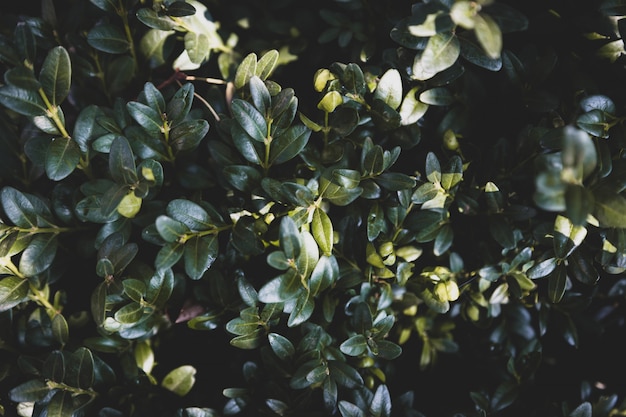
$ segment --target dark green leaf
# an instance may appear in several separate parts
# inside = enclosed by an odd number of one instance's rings
[[[593,411],[592,405],[588,402],[584,402],[581,404],[568,415],[568,417],[592,417],[592,409]],[[626,4],[625,7],[626,9]]]
[[[205,120],[191,120],[189,121],[184,121],[176,125],[170,132],[170,143],[173,148],[178,151],[183,151],[195,149],[206,135],[209,130],[209,123]]]
[[[168,31],[173,29],[177,27],[178,25],[174,20],[167,16],[161,16],[155,11],[149,8],[142,8],[137,11],[136,15],[139,21],[143,23],[147,26],[151,28],[163,31]]]
[[[18,402],[35,402],[44,398],[49,391],[48,386],[41,379],[33,379],[19,385],[9,391],[8,396],[11,401]]]
[[[255,221],[251,216],[246,216],[241,218],[236,222],[232,232],[232,244],[242,254],[251,256],[261,254],[265,249],[256,228]]]
[[[454,33],[450,32],[442,32],[430,37],[426,47],[419,60],[416,60],[413,66],[413,77],[419,80],[426,80],[433,77],[438,73],[452,66],[456,61],[460,54],[460,42]]]
[[[251,98],[255,106],[263,116],[265,114],[266,116],[271,104],[271,98],[270,93],[265,84],[258,76],[254,76],[250,79],[249,84]]]
[[[73,139],[69,138],[54,138],[50,143],[45,161],[45,168],[47,176],[54,181],[59,181],[71,174],[79,163],[81,155],[79,147]]]
[[[31,202],[23,193],[11,187],[4,187],[0,193],[0,201],[4,212],[11,222],[17,226],[24,228],[32,228],[37,227],[37,216],[34,205]]]
[[[443,254],[452,246],[454,236],[452,227],[448,223],[440,228],[438,233],[435,239],[433,248],[433,252],[437,257]]]
[[[181,0],[177,0],[168,5],[165,14],[169,16],[176,17],[181,17],[194,15],[197,12],[194,6],[186,2]]]
[[[185,271],[189,277],[195,280],[200,279],[203,275],[205,271],[209,269],[217,257],[219,249],[217,235],[210,235],[201,237],[197,236],[190,239],[185,243],[184,258]]]
[[[516,246],[516,242],[514,230],[512,227],[503,215],[491,215],[489,221],[489,229],[491,234],[496,241],[504,248],[508,249],[512,249]]]
[[[340,400],[338,406],[338,408],[342,416],[343,417],[366,417],[365,412],[361,410],[358,406],[344,400]]]
[[[311,133],[310,129],[303,125],[296,125],[290,127],[279,136],[274,138],[271,143],[269,161],[273,164],[280,164],[290,160],[299,154],[306,145],[309,139]]]
[[[169,120],[175,123],[184,119],[188,114],[193,103],[194,91],[194,85],[191,83],[186,83],[178,90],[167,104],[166,113]]]
[[[20,272],[29,277],[34,276],[43,272],[50,267],[56,255],[58,243],[56,234],[38,234],[30,243],[21,256],[19,266]]]
[[[53,351],[46,359],[43,365],[42,370],[42,374],[45,378],[60,383],[64,381],[65,375],[65,358],[63,352],[59,351]]]
[[[390,341],[386,340],[378,340],[377,342],[378,356],[385,359],[390,360],[394,359],[400,356],[402,352],[402,348],[398,345]]]
[[[603,138],[608,138],[610,126],[608,122],[604,111],[597,109],[592,109],[592,110],[579,116],[576,120],[576,125],[581,129],[593,136]]]
[[[259,328],[252,333],[247,334],[235,337],[236,338],[231,339],[230,344],[241,349],[256,349],[261,343],[263,335],[263,329]]]
[[[178,242],[174,241],[167,244],[158,251],[155,261],[155,266],[157,270],[162,271],[166,270],[171,267],[178,262],[183,255],[184,251],[184,245]]]
[[[374,417],[391,417],[391,412],[392,404],[390,396],[389,391],[386,385],[380,385],[376,390],[370,404],[369,409],[370,414]]]
[[[115,12],[117,8],[117,4],[119,4],[113,0],[90,0],[90,4],[91,3],[102,10],[106,12]]]
[[[287,258],[291,259],[295,259],[300,255],[301,247],[300,232],[296,224],[291,217],[286,216],[281,220],[279,237],[280,241],[280,245]]]
[[[140,304],[143,300],[143,297],[146,291],[146,286],[144,282],[137,279],[128,278],[122,281],[124,292],[130,299]]]
[[[163,120],[161,114],[156,110],[142,103],[132,101],[127,103],[127,109],[133,119],[147,132],[155,136],[159,136],[163,130]]]
[[[50,50],[43,63],[41,68],[39,80],[44,91],[53,106],[61,103],[67,96],[69,92],[71,84],[71,64],[69,55],[65,48],[58,46]]]
[[[4,73],[4,78],[6,83],[17,88],[22,89],[33,91],[36,91],[42,86],[36,78],[32,69],[23,66],[19,66],[10,69]]]
[[[62,314],[56,314],[52,319],[52,330],[54,339],[60,344],[65,345],[69,338],[69,328],[67,322]]]
[[[37,48],[36,38],[31,25],[21,20],[16,26],[14,32],[14,40],[15,46],[20,57],[20,63],[26,61],[32,64],[35,60]]]
[[[98,123],[98,120],[103,117],[102,112],[96,105],[90,105],[81,110],[75,123],[72,138],[78,145],[82,153],[85,154],[89,151],[90,144],[99,132],[103,130]]]
[[[134,159],[134,156],[129,143],[123,136],[117,136],[111,145],[109,157],[109,171],[114,181],[120,184],[134,185],[137,181],[136,167]]]
[[[503,61],[502,57],[495,58],[491,58],[477,42],[472,38],[459,37],[461,44],[461,56],[473,64],[491,71],[499,71],[503,66]]]
[[[615,227],[622,228],[626,223],[626,199],[619,194],[616,194],[608,192],[600,192],[595,195],[595,202],[594,215],[599,221],[601,227]]]
[[[441,106],[445,106],[453,104],[456,100],[454,95],[448,88],[444,87],[435,87],[421,92],[419,96],[419,100],[423,103],[431,105]]]
[[[166,211],[171,218],[183,224],[193,231],[203,231],[211,229],[213,227],[213,223],[207,211],[199,205],[188,200],[180,199],[176,199],[169,202]]]
[[[548,293],[550,300],[554,303],[558,303],[562,298],[565,292],[567,285],[567,271],[565,265],[559,264],[550,274],[548,277]]]
[[[433,183],[441,183],[441,167],[439,161],[434,153],[428,152],[426,160],[426,167],[425,165],[426,176],[429,181]]]
[[[59,390],[54,395],[50,401],[47,407],[47,417],[72,417],[74,412],[74,406],[73,402],[72,395],[69,391]]]
[[[185,235],[186,233],[190,232],[189,228],[181,222],[173,219],[167,216],[162,215],[156,218],[155,224],[158,231],[161,237],[167,242],[177,242],[181,236]]]
[[[415,180],[409,176],[405,174],[392,172],[386,172],[375,178],[375,181],[382,187],[392,191],[410,190],[416,185]]]
[[[575,184],[571,184],[567,186],[565,193],[566,211],[567,217],[571,220],[574,225],[585,225],[588,215],[588,214],[592,212],[595,203],[593,194],[587,189],[581,185]]]
[[[162,271],[157,271],[149,281],[146,296],[146,301],[158,307],[162,307],[169,299],[173,291],[175,282],[174,275],[170,269],[166,269]]]
[[[231,108],[234,118],[243,129],[250,137],[259,142],[263,142],[268,134],[267,124],[262,114],[251,104],[243,100],[235,99],[232,103]]]
[[[127,39],[123,32],[118,27],[111,24],[102,24],[104,25],[97,26],[90,30],[87,36],[87,42],[94,48],[101,51],[113,54],[122,54],[129,50],[129,44]]]
[[[285,360],[292,358],[295,352],[295,349],[291,341],[285,337],[276,333],[269,333],[268,338],[270,345],[273,351],[280,359]]]
[[[28,90],[9,85],[0,87],[0,103],[4,106],[14,111],[19,114],[32,117],[42,115],[46,113],[47,109],[40,95],[36,91]]]
[[[515,382],[511,381],[505,381],[500,384],[496,389],[491,399],[490,404],[491,409],[493,412],[497,412],[511,405],[515,401],[519,394],[519,387]]]
[[[344,341],[340,346],[340,350],[345,354],[351,356],[359,356],[367,350],[367,342],[364,336],[360,334],[357,334]]]
[[[550,258],[536,264],[528,270],[527,274],[529,278],[534,279],[544,277],[553,272],[557,265],[556,258]]]
[[[81,347],[66,358],[66,375],[65,382],[70,386],[83,389],[87,389],[91,388],[94,382],[94,360],[93,355],[89,349]]]
[[[224,168],[222,172],[230,184],[237,190],[245,192],[250,192],[259,186],[262,178],[258,170],[254,167],[243,165],[231,165]]]
[[[622,16],[626,15],[626,1],[622,0],[605,0],[600,4],[599,10],[603,15],[608,16]]]
[[[246,160],[255,164],[261,165],[262,161],[261,155],[264,155],[264,148],[262,144],[252,138],[240,125],[233,123],[231,127],[231,131],[233,143],[237,149]]]
[[[309,319],[313,312],[315,305],[314,300],[309,297],[308,294],[304,293],[299,296],[293,309],[290,315],[287,323],[289,327],[293,327],[298,326],[305,322]]]

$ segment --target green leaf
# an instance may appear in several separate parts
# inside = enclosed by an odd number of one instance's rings
[[[165,64],[167,56],[166,53],[166,44],[171,35],[175,33],[173,30],[168,30],[150,29],[141,39],[139,45],[139,49],[144,57],[148,60],[151,68],[156,68],[164,64]]]
[[[42,371],[42,376],[47,379],[57,382],[63,382],[65,375],[65,356],[62,351],[54,351],[48,356],[43,364]]]
[[[196,10],[193,5],[181,0],[178,0],[173,2],[167,6],[167,10],[165,11],[166,15],[174,17],[178,17],[191,16],[195,14]]]
[[[262,80],[266,80],[270,76],[277,64],[279,59],[279,52],[276,50],[269,50],[259,59],[253,72],[257,76]]]
[[[167,242],[173,243],[178,241],[180,237],[190,232],[189,228],[183,223],[179,221],[173,219],[167,216],[162,215],[157,217],[155,224],[160,236]]]
[[[317,103],[317,108],[325,112],[326,113],[330,113],[334,112],[337,107],[343,104],[343,99],[342,95],[338,92],[333,90],[326,93],[322,99]]]
[[[438,73],[452,66],[457,60],[460,54],[460,42],[454,33],[450,32],[443,32],[435,35],[430,38],[424,51],[420,57],[415,62],[413,66],[413,77],[419,80],[426,80],[431,78]]]
[[[382,174],[375,178],[376,183],[382,187],[392,191],[410,190],[414,187],[416,183],[414,179],[409,176],[405,174],[392,172],[387,172]]]
[[[359,356],[367,350],[367,342],[364,336],[360,334],[357,334],[344,341],[340,346],[340,350],[345,354],[351,356]]]
[[[406,94],[399,109],[399,113],[402,120],[400,124],[404,126],[413,124],[423,117],[428,109],[429,105],[420,101],[416,98],[416,93],[419,91],[419,87],[414,87]]]
[[[122,136],[117,136],[111,145],[109,156],[109,171],[113,180],[119,184],[125,184],[130,186],[134,185],[137,181],[136,167],[133,152],[127,139]]]
[[[19,227],[26,228],[36,228],[38,223],[37,220],[37,215],[33,203],[21,192],[9,186],[3,188],[0,194],[0,202],[5,214],[12,223]]]
[[[154,264],[158,271],[162,271],[166,270],[171,267],[178,262],[183,255],[184,251],[184,245],[176,241],[167,244],[161,248],[157,254]]]
[[[423,103],[431,105],[442,106],[447,106],[453,104],[456,100],[456,98],[452,92],[448,88],[442,87],[435,87],[421,92],[419,96],[419,100]]]
[[[426,172],[426,176],[428,180],[432,183],[440,183],[442,178],[441,169],[440,163],[436,156],[433,152],[429,152],[427,155],[425,168]]]
[[[15,46],[20,58],[22,64],[24,60],[31,64],[35,61],[37,49],[37,44],[35,35],[33,30],[35,26],[21,20],[16,26],[13,33]]]
[[[320,248],[321,252],[328,257],[332,254],[333,242],[334,238],[333,231],[333,225],[327,213],[320,208],[316,208],[314,211],[312,221],[312,234]]]
[[[380,385],[376,390],[372,399],[369,407],[369,411],[372,416],[379,417],[391,417],[391,412],[392,404],[389,391],[386,385]]]
[[[124,292],[130,299],[140,304],[143,300],[144,295],[146,291],[146,286],[144,282],[140,280],[136,279],[129,278],[122,281]]]
[[[565,192],[566,212],[568,218],[576,225],[584,225],[587,220],[588,214],[593,211],[595,202],[592,192],[581,185],[575,184],[568,184]]]
[[[182,199],[176,199],[169,202],[167,207],[166,212],[171,218],[183,224],[193,231],[203,231],[211,229],[214,226],[209,215],[206,210],[199,205],[188,200]]]
[[[117,322],[124,324],[133,324],[137,322],[143,315],[143,308],[141,304],[135,302],[131,302],[123,307],[116,311],[114,317]]]
[[[161,16],[155,11],[149,8],[142,8],[137,11],[136,15],[139,21],[140,21],[149,27],[161,31],[169,31],[173,29],[177,28],[178,24],[174,20],[167,16]]]
[[[263,339],[264,330],[260,328],[251,333],[247,334],[235,337],[236,338],[231,339],[230,344],[238,348],[243,349],[255,349],[259,347]]]
[[[40,73],[39,80],[44,91],[53,106],[61,103],[67,96],[69,92],[71,84],[71,64],[69,55],[65,48],[58,46],[50,50],[43,63]]]
[[[232,113],[234,118],[238,123],[250,137],[259,142],[264,142],[268,132],[267,124],[263,116],[252,104],[240,99],[234,99],[231,106]]]
[[[52,319],[52,331],[55,341],[62,345],[66,344],[69,338],[69,328],[67,322],[62,314],[56,314]]]
[[[377,87],[374,93],[374,98],[382,100],[384,102],[393,109],[397,109],[400,105],[402,101],[402,82],[399,71],[393,68],[386,71],[380,79]]]
[[[161,271],[157,271],[152,277],[149,282],[146,294],[146,301],[158,307],[161,307],[165,305],[169,299],[173,291],[175,282],[174,275],[170,269],[166,269]]]
[[[249,53],[244,59],[238,67],[234,79],[234,84],[236,89],[241,89],[248,83],[252,76],[256,75],[257,61],[257,55],[254,53]]]
[[[127,109],[133,119],[144,129],[150,134],[159,137],[163,130],[163,121],[161,116],[158,111],[142,103],[132,101],[127,103]]]
[[[558,303],[562,299],[566,289],[567,285],[567,270],[564,264],[559,264],[548,276],[548,296],[553,303]]]
[[[193,103],[194,93],[195,89],[193,83],[186,83],[178,90],[167,104],[166,113],[169,120],[175,123],[184,119],[188,115]]]
[[[245,192],[250,192],[260,185],[262,177],[258,170],[254,167],[245,165],[231,165],[224,168],[222,172],[229,183],[237,190]]]
[[[46,409],[48,417],[72,417],[74,413],[74,406],[73,402],[72,395],[69,391],[59,390],[54,395],[48,404]]]
[[[260,318],[256,317],[256,318],[250,321],[245,320],[240,317],[235,318],[229,321],[226,325],[226,330],[231,333],[237,335],[246,335],[254,333],[258,328],[260,324]]]
[[[231,132],[233,143],[242,156],[248,161],[261,166],[263,160],[260,155],[264,155],[263,145],[251,137],[240,125],[233,123],[231,126]]]
[[[292,358],[295,353],[295,348],[291,341],[285,337],[279,334],[275,333],[269,333],[268,338],[270,345],[273,351],[279,359],[283,360],[287,360]]]
[[[7,70],[4,74],[5,83],[18,88],[33,91],[37,91],[41,86],[40,82],[36,78],[34,73],[32,69],[23,66],[19,66]]]
[[[217,235],[210,235],[201,237],[197,236],[190,239],[185,243],[184,258],[185,271],[190,278],[197,280],[201,278],[206,270],[208,270],[217,257],[219,249]]]
[[[44,398],[49,391],[49,389],[45,382],[39,379],[34,379],[23,383],[15,387],[8,392],[8,398],[14,402],[35,402]]]
[[[601,138],[608,138],[610,125],[607,120],[605,111],[598,109],[593,109],[580,115],[576,120],[576,125],[581,129],[593,136]]]
[[[340,400],[338,406],[338,408],[342,416],[343,417],[366,417],[365,412],[355,405],[345,400]]]
[[[117,26],[110,24],[102,24],[104,25],[97,26],[90,30],[87,36],[87,41],[90,46],[100,51],[113,54],[122,54],[129,50],[130,45],[124,33]]]
[[[452,227],[448,223],[440,228],[438,233],[435,239],[433,247],[433,253],[435,256],[439,256],[445,253],[452,245],[454,236]]]
[[[81,152],[86,155],[89,152],[91,143],[103,129],[98,123],[98,119],[104,118],[102,112],[98,106],[94,105],[89,105],[81,110],[74,125],[74,128],[72,138],[79,147]]]
[[[42,115],[46,113],[47,109],[40,95],[36,91],[28,90],[9,85],[0,87],[0,102],[2,105],[19,114],[32,117]]]
[[[390,341],[386,340],[379,340],[376,341],[378,353],[376,354],[380,357],[384,359],[389,360],[395,359],[400,356],[402,352],[402,348],[398,345]]]
[[[191,62],[195,64],[201,64],[208,59],[211,51],[210,39],[204,32],[187,32],[184,37],[184,41],[185,49]]]
[[[29,244],[22,254],[20,259],[19,266],[20,272],[29,277],[37,275],[43,272],[49,268],[55,258],[58,245],[57,236],[56,234],[38,234]]]
[[[193,387],[195,383],[195,378],[196,370],[193,366],[187,365],[183,365],[169,372],[164,378],[161,383],[161,386],[166,389],[181,397],[187,395]]]
[[[267,115],[269,109],[271,104],[271,98],[270,93],[265,84],[259,77],[253,76],[249,82],[250,95],[255,107],[257,108],[262,115]]]
[[[175,126],[170,132],[170,142],[173,148],[178,151],[185,151],[195,149],[206,135],[209,130],[209,125],[207,121],[199,119],[200,120],[195,120],[185,121]]]
[[[117,2],[114,0],[89,0],[90,2],[91,3],[100,9],[106,12],[115,12],[117,7]]]
[[[302,293],[298,298],[294,307],[289,316],[287,325],[290,327],[298,326],[307,321],[313,313],[315,305],[314,300],[310,298],[307,293]]]
[[[503,248],[508,249],[512,249],[516,247],[516,242],[514,230],[507,220],[503,215],[492,215],[489,219],[489,229],[492,236]]]
[[[309,128],[303,125],[296,125],[290,127],[279,136],[274,138],[271,143],[269,160],[271,164],[280,164],[289,161],[299,154],[304,148],[308,142],[311,132]]]
[[[70,138],[53,138],[49,145],[45,160],[45,168],[48,178],[54,181],[59,181],[65,178],[73,172],[79,163],[81,155],[80,149],[75,141]]]
[[[70,386],[83,389],[88,389],[93,386],[95,377],[94,368],[94,360],[93,355],[90,350],[84,347],[80,347],[73,353],[66,358],[66,375],[65,382]]]
[[[496,22],[488,15],[482,13],[475,16],[475,24],[474,31],[479,42],[489,57],[493,59],[499,58],[502,50],[502,34],[500,28]]]
[[[592,417],[593,408],[592,407],[591,403],[587,402],[584,402],[581,404],[568,415],[568,417]],[[625,4],[625,8],[624,12],[626,12],[626,6]]]
[[[29,291],[29,285],[28,280],[14,276],[9,276],[0,280],[0,311],[5,311],[13,308],[22,302],[27,300]]]
[[[595,205],[593,213],[600,223],[600,227],[610,227],[623,228],[626,224],[626,198],[625,198],[619,194],[607,192],[598,192],[595,196]]]
[[[281,221],[279,238],[280,242],[280,246],[288,259],[296,259],[300,255],[301,249],[300,231],[292,218],[286,215]]]
[[[536,264],[527,271],[527,276],[531,279],[535,279],[544,277],[553,272],[557,265],[556,258],[550,258]]]

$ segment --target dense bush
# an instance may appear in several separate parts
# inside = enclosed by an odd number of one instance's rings
[[[273,1],[44,0],[37,7],[12,1],[19,11],[0,15],[0,59],[3,75],[0,100],[0,416],[178,416],[544,416],[597,417],[626,415],[624,341],[626,278],[626,145],[623,40],[626,0],[581,1],[434,0],[415,2],[373,0]]]

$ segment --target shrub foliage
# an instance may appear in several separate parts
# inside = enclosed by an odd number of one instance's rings
[[[42,1],[40,8],[1,16],[0,59],[3,73],[0,100],[0,415],[49,417],[100,416],[216,417],[233,415],[379,417],[440,415],[597,417],[623,415],[623,333],[626,259],[626,131],[624,125],[624,0],[582,2],[482,0],[379,1],[375,0],[277,1],[118,0]]]

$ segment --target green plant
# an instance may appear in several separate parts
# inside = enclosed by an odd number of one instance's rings
[[[619,372],[626,262],[626,182],[622,40],[626,3],[622,0],[577,3],[444,0],[410,3],[356,0],[329,0],[311,5],[293,0],[263,2],[94,0],[83,2],[42,0],[41,12],[26,10],[1,17],[0,60],[5,78],[0,90],[0,415],[63,417],[277,415],[352,416],[495,415],[614,416],[626,414]]]

